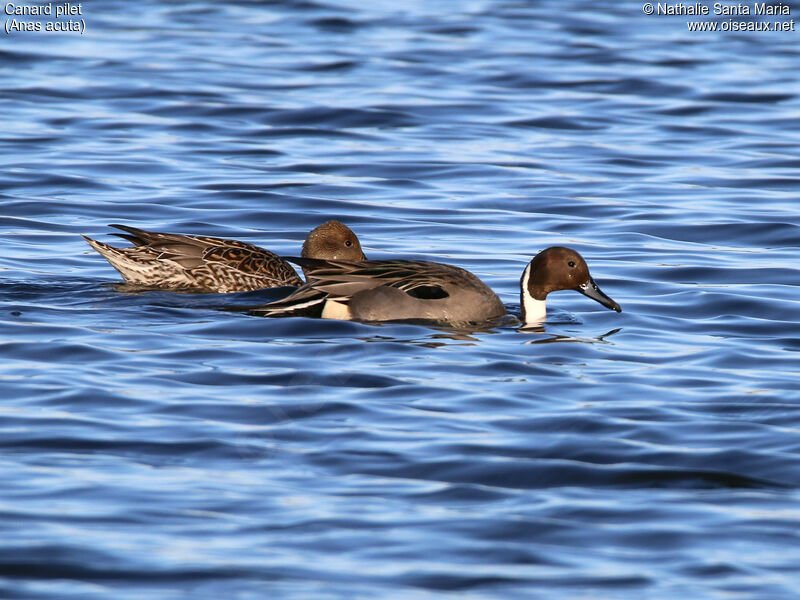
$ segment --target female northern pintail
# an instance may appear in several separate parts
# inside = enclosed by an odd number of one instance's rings
[[[421,320],[443,322],[455,325],[488,321],[506,314],[506,308],[495,293],[472,273],[451,265],[422,261],[392,260],[337,261],[288,258],[305,269],[308,282],[286,298],[254,309],[253,313],[271,317],[300,315],[363,321]],[[576,251],[563,247],[551,247],[537,254],[526,267],[520,279],[522,318],[525,325],[540,324],[546,317],[546,297],[551,291],[573,289],[620,313],[620,306],[600,290],[590,275],[586,262]]]
[[[151,232],[127,226],[109,225],[128,233],[115,234],[134,243],[135,247],[117,248],[84,236],[85,240],[131,283],[160,288],[177,288],[194,291],[228,293],[284,286],[299,286],[304,283],[292,267],[282,258],[270,251],[249,243],[211,237]],[[317,227],[309,233],[302,247],[302,257],[312,259],[349,260],[365,260],[358,238],[350,229],[338,221],[332,220]]]

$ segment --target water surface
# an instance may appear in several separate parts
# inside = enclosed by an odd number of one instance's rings
[[[7,598],[328,598],[795,598],[800,564],[798,339],[800,104],[798,33],[688,33],[684,17],[646,17],[634,2],[288,2],[99,2],[84,3],[85,35],[17,33],[0,40],[2,252],[0,256],[0,509],[0,596]],[[618,315],[573,292],[555,293],[543,331],[522,333],[510,325],[472,332],[405,324],[376,325],[303,319],[261,319],[234,309],[278,298],[273,291],[219,296],[133,290],[77,234],[110,241],[108,223],[245,240],[296,255],[308,229],[336,217],[354,229],[372,258],[428,258],[468,267],[497,291],[512,313],[519,312],[518,281],[530,256],[550,245],[569,245],[585,255],[597,282],[625,311]]]

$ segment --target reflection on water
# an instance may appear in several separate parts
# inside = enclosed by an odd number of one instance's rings
[[[792,32],[689,33],[682,17],[649,17],[633,2],[484,2],[427,3],[277,2],[159,3],[84,2],[85,36],[14,33],[0,50],[3,103],[0,283],[0,484],[5,515],[0,553],[0,596],[10,598],[264,597],[329,598],[795,598],[798,557],[798,338],[797,67],[800,49]],[[333,217],[353,228],[369,257],[436,260],[470,269],[498,293],[510,312],[508,319],[475,330],[416,324],[256,318],[247,310],[285,296],[286,288],[239,294],[182,294],[128,286],[78,235],[106,236],[107,222],[238,239],[294,256],[310,228]],[[531,256],[553,244],[573,247],[585,257],[603,290],[626,308],[620,315],[573,293],[554,294],[542,326],[519,329],[519,279]]]
[[[529,340],[523,343],[530,344],[538,344],[558,342],[572,342],[593,344],[594,343],[611,343],[606,340],[621,331],[621,328],[613,329],[602,335],[590,337],[571,336],[563,335],[556,335],[547,333],[544,326],[532,328],[524,328],[520,329],[521,332],[534,334],[541,334],[543,337],[537,339]]]

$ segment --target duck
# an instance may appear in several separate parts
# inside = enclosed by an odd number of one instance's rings
[[[286,259],[305,268],[307,282],[283,299],[252,309],[252,314],[270,317],[307,316],[369,322],[400,321],[424,321],[459,326],[495,320],[507,314],[506,308],[497,295],[475,275],[465,269],[442,263],[412,260],[326,260],[300,257]],[[549,293],[561,290],[574,290],[617,312],[621,312],[621,306],[600,289],[590,274],[586,261],[576,250],[555,245],[536,254],[525,268],[520,279],[521,320],[524,326],[538,326],[546,319],[546,301]]]
[[[102,255],[123,277],[127,282],[160,289],[178,289],[197,292],[229,293],[287,286],[300,287],[304,282],[288,262],[273,252],[246,242],[203,236],[156,232],[118,224],[108,225],[124,232],[113,234],[133,242],[133,247],[115,247],[82,235],[92,248]],[[357,236],[346,226],[337,220],[330,220],[313,229],[306,238],[300,256],[305,259],[358,261],[366,259]]]

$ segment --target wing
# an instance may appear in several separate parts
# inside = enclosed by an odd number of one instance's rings
[[[254,309],[253,313],[268,316],[289,316],[294,315],[319,316],[327,299],[346,304],[359,292],[383,286],[396,288],[413,297],[431,299],[449,297],[448,291],[441,284],[442,277],[460,269],[446,265],[424,261],[387,260],[347,261],[331,261],[291,257],[285,259],[306,268],[307,283],[282,300]]]
[[[309,280],[308,285],[326,293],[332,298],[338,301],[343,301],[361,291],[381,286],[398,288],[411,296],[429,298],[443,298],[449,295],[440,283],[443,277],[453,271],[462,271],[456,267],[425,261],[391,260],[341,261],[331,261],[290,257],[286,259],[305,268]]]

